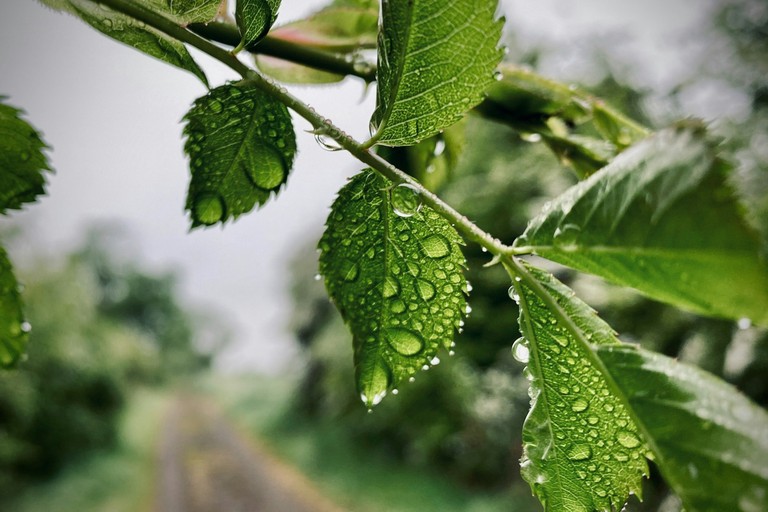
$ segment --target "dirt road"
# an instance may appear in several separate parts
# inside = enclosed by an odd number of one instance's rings
[[[181,397],[172,406],[162,433],[158,492],[156,507],[157,512],[342,512],[301,475],[277,459],[264,448],[237,431],[222,415],[220,411],[209,403],[192,397]]]

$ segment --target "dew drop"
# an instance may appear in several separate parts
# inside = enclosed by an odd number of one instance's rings
[[[742,317],[744,318],[740,318],[737,322],[737,325],[738,329],[742,330],[746,330],[750,328],[752,325],[752,323],[750,319],[746,317]]]
[[[525,133],[520,136],[523,141],[532,143],[536,143],[541,141],[542,139],[541,135],[537,133]]]
[[[519,293],[514,285],[513,285],[509,287],[508,292],[509,297],[515,301],[517,303],[519,303],[520,299]]]
[[[24,333],[28,333],[30,332],[32,327],[30,323],[26,321],[25,321],[20,324],[20,330]]]
[[[386,338],[390,346],[398,353],[404,356],[413,356],[421,352],[424,347],[424,342],[421,336],[410,330],[402,328],[390,328],[386,330]]]
[[[424,253],[428,258],[438,259],[447,256],[450,252],[450,246],[448,241],[441,235],[433,234],[421,240],[421,246]]]
[[[387,366],[380,360],[370,368],[370,372],[365,375],[365,381],[362,387],[360,398],[369,408],[374,406],[380,403],[386,395],[391,381],[391,375]]]
[[[472,311],[472,307],[468,304],[466,304],[465,311],[465,315],[469,316],[470,315]]]
[[[217,99],[212,99],[207,103],[207,108],[210,112],[214,114],[218,114],[222,112],[223,110],[223,106],[222,102]]]
[[[399,392],[400,391],[396,388],[395,388],[391,390],[392,395],[397,395]]]
[[[589,404],[586,400],[582,398],[578,398],[572,403],[571,407],[572,411],[577,412],[582,412],[586,410],[588,408]]]
[[[339,265],[340,274],[345,281],[351,282],[356,280],[359,274],[359,266],[354,262],[348,259],[342,259]]]
[[[583,443],[578,443],[573,445],[567,450],[566,455],[570,460],[575,461],[581,461],[590,459],[592,455],[592,450],[589,444]]]
[[[412,376],[410,377],[409,377],[408,381],[411,383],[415,382],[415,378],[416,377]]]
[[[430,360],[430,364],[433,366],[437,365],[441,362],[440,361],[439,357],[435,356]]]
[[[224,216],[225,208],[222,200],[218,195],[210,194],[201,194],[196,200],[192,208],[192,212],[195,219],[202,224],[207,225],[212,225],[221,220]]]
[[[269,147],[261,146],[253,149],[253,153],[252,162],[246,167],[246,171],[250,179],[256,186],[265,190],[272,190],[278,187],[283,183],[285,176],[285,169],[283,157],[278,153]]]
[[[320,133],[316,133],[314,138],[320,147],[327,151],[338,151],[342,149],[342,148],[336,141],[325,135]]]
[[[497,70],[497,71],[494,72],[493,75],[494,80],[498,81],[502,80],[503,76],[503,74],[502,72]]]
[[[465,289],[467,293],[472,292],[473,288],[472,284],[468,281],[466,281],[466,287]]]
[[[401,183],[390,190],[390,197],[391,205],[395,214],[401,217],[408,218],[419,212],[422,208],[421,195],[416,187],[407,183]]]
[[[640,445],[641,443],[637,436],[633,433],[629,431],[625,430],[619,430],[617,433],[617,440],[619,444],[626,448],[634,448]]]
[[[564,251],[574,251],[578,249],[579,245],[578,243],[581,232],[581,228],[575,224],[566,224],[556,229],[554,235],[554,242],[555,246]]]
[[[445,151],[446,147],[444,140],[441,139],[436,142],[435,147],[433,154],[436,156],[440,156]]]
[[[525,338],[520,337],[513,343],[512,350],[512,354],[515,359],[521,363],[526,364],[529,362],[530,352]]]
[[[384,298],[390,298],[399,294],[400,292],[400,285],[398,281],[394,277],[388,276],[384,282],[382,291]]]
[[[416,291],[422,299],[426,301],[430,300],[435,297],[436,292],[435,287],[429,282],[425,280],[421,279],[417,279],[415,282]]]

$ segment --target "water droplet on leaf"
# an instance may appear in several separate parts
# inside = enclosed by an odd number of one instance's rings
[[[247,169],[248,175],[254,185],[265,190],[271,190],[277,188],[283,183],[285,176],[285,168],[282,156],[275,151],[267,147],[262,146],[254,150],[254,154],[255,165],[251,164]]]
[[[571,409],[575,412],[582,412],[586,410],[588,408],[589,404],[586,399],[581,398],[577,398],[572,404]]]
[[[513,357],[518,361],[526,365],[529,362],[530,352],[525,338],[520,337],[513,343],[512,350]]]
[[[422,208],[421,195],[416,187],[407,183],[402,183],[390,189],[390,197],[391,205],[395,214],[401,217],[408,218],[419,212]]]
[[[351,282],[356,280],[359,274],[359,266],[355,262],[345,259],[340,262],[339,266],[339,270],[342,277],[345,281]]]
[[[592,450],[589,444],[583,443],[578,443],[573,445],[567,450],[566,455],[570,460],[575,461],[579,461],[588,460],[592,455]]]
[[[420,335],[407,329],[399,328],[390,328],[386,330],[386,338],[390,346],[398,353],[404,356],[413,356],[421,352],[424,347],[424,342]]]
[[[223,202],[218,195],[208,194],[203,194],[198,197],[194,203],[192,210],[193,217],[200,223],[206,225],[212,225],[219,221],[223,218],[225,210]]]
[[[617,440],[619,444],[626,448],[634,448],[640,445],[641,443],[638,437],[633,433],[629,431],[623,430],[617,431]]]
[[[421,240],[421,244],[424,254],[428,257],[435,259],[443,258],[450,253],[450,246],[448,241],[441,235],[433,234]]]

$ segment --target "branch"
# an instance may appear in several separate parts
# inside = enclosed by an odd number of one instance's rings
[[[321,116],[313,109],[272,80],[249,68],[230,53],[160,15],[128,0],[96,0],[117,11],[132,17],[183,42],[190,44],[238,72],[241,76],[272,96],[305,119],[314,127],[316,132],[331,138],[356,158],[395,183],[407,183],[420,193],[421,201],[447,220],[468,240],[477,243],[495,255],[511,254],[513,249],[481,229],[409,175],[377,155],[337,127],[328,119]]]
[[[369,83],[374,81],[376,77],[376,66],[372,63],[367,63],[362,66],[340,54],[297,44],[273,36],[267,35],[264,39],[246,48],[250,53],[271,56],[323,71],[349,76],[356,76]],[[207,24],[190,24],[187,28],[193,32],[207,39],[233,47],[240,42],[240,34],[237,28],[233,24],[218,22],[212,22]]]

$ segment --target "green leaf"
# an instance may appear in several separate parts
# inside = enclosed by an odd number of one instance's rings
[[[258,54],[254,56],[254,61],[259,70],[277,80],[287,83],[314,84],[325,84],[334,83],[342,81],[345,77],[344,75],[328,72],[294,63],[289,61],[270,56]]]
[[[51,169],[44,151],[47,147],[36,130],[20,117],[21,111],[4,103],[6,97],[0,96],[0,214],[5,214],[10,209],[20,209],[24,203],[34,202],[38,196],[45,193],[45,186],[46,182],[44,172]]]
[[[378,2],[335,2],[304,19],[294,21],[271,30],[271,36],[305,46],[310,46],[340,53],[349,53],[364,48],[375,48],[378,30]]]
[[[241,33],[241,40],[237,47],[233,50],[235,53],[249,46],[262,39],[267,33],[276,20],[281,0],[238,0],[236,6],[236,21]]]
[[[193,59],[182,43],[133,18],[114,11],[98,3],[86,0],[40,0],[45,4],[58,10],[65,11],[78,17],[100,32],[112,38],[160,60],[180,68],[191,72],[208,86],[207,78],[202,70]]]
[[[611,164],[570,189],[551,203],[528,227],[514,245],[565,265],[601,276],[616,283],[633,287],[653,298],[703,314],[736,318],[749,317],[754,323],[768,325],[768,262],[760,255],[758,237],[743,219],[741,209],[727,181],[729,166],[716,156],[715,149],[699,126],[682,126],[663,131],[630,148],[613,160]]]
[[[0,246],[0,367],[10,367],[21,357],[27,344],[29,325],[25,320],[22,309],[22,303],[19,292],[19,286],[14,275],[12,266],[4,249]]]
[[[173,19],[183,23],[204,23],[212,21],[217,15],[221,7],[223,0],[143,0],[144,2],[156,7],[155,11],[165,11],[171,13]]]
[[[635,413],[638,423],[655,455],[658,466],[666,480],[681,499],[688,512],[757,511],[768,510],[768,413],[750,401],[731,386],[698,368],[682,364],[668,357],[626,345],[598,346],[596,352]]]
[[[619,343],[610,327],[597,317],[591,308],[573,296],[573,292],[546,272],[526,266],[530,280],[516,278],[511,294],[520,306],[520,325],[525,338],[517,341],[512,349],[517,359],[528,362],[527,374],[530,380],[531,409],[523,427],[524,454],[521,464],[523,477],[527,480],[547,511],[580,512],[620,509],[630,493],[641,493],[641,476],[647,474],[646,449],[636,426],[621,398],[614,393],[592,351],[591,345],[614,346]]]
[[[341,190],[329,216],[326,230],[320,242],[320,271],[325,277],[326,288],[353,334],[357,386],[364,403],[370,407],[379,403],[389,391],[419,370],[440,361],[436,358],[439,348],[449,348],[465,309],[466,282],[462,272],[465,262],[460,249],[461,239],[450,224],[427,206],[422,207],[417,193],[406,183],[394,186],[370,169],[356,176]]]
[[[286,181],[296,153],[295,137],[289,113],[284,105],[251,84],[240,83],[220,86],[196,101],[185,117],[187,124],[183,133],[188,137],[184,148],[190,158],[192,175],[186,205],[191,214],[193,227],[223,223],[265,203]]]
[[[390,146],[409,145],[431,136],[458,121],[463,113],[481,102],[484,90],[494,81],[494,70],[500,61],[503,53],[498,44],[501,33],[502,21],[495,18],[496,0],[478,0],[471,2],[464,0],[382,0],[382,25],[378,50],[378,77],[377,106],[370,123],[376,131],[371,141]]]

